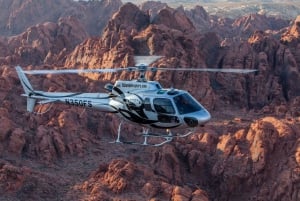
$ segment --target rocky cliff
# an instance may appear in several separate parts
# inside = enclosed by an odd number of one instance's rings
[[[71,51],[89,35],[81,25],[77,19],[72,17],[67,17],[65,18],[60,18],[57,23],[47,22],[30,27],[26,31],[21,34],[15,36],[7,37],[2,38],[1,45],[2,53],[0,57],[0,63],[3,65],[37,65],[50,63],[52,64],[54,62],[59,63],[67,53]]]
[[[299,17],[284,28],[286,22],[275,26],[273,19],[259,15],[251,15],[235,20],[222,19],[215,21],[199,6],[187,14],[183,8],[174,9],[165,6],[152,12],[143,10],[133,4],[129,3],[121,7],[109,20],[101,36],[89,37],[89,32],[78,17],[63,17],[53,22],[42,22],[28,28],[18,35],[0,38],[0,55],[1,59],[0,78],[0,184],[0,199],[5,200],[189,200],[197,201],[222,200],[299,200],[299,163],[300,89],[298,85],[299,79]],[[162,147],[145,147],[114,144],[108,143],[115,138],[119,120],[112,115],[61,105],[50,105],[38,106],[34,114],[26,113],[26,100],[18,96],[23,92],[13,66],[19,63],[28,68],[69,68],[80,67],[91,68],[123,66],[133,65],[133,55],[160,55],[165,56],[154,64],[159,67],[222,68],[244,68],[257,69],[258,73],[243,75],[196,73],[176,73],[162,72],[147,76],[152,79],[157,79],[165,86],[187,89],[207,108],[211,111],[213,118],[204,128],[199,128],[195,134],[187,138],[177,139]],[[52,91],[98,91],[107,82],[119,79],[133,78],[130,73],[83,76],[65,75],[29,76],[34,88]],[[132,133],[140,131],[137,127],[126,125],[123,131],[126,138],[138,139]],[[218,31],[207,32],[203,29],[210,26],[214,21]],[[229,33],[233,25],[238,27],[238,37],[235,31]],[[222,30],[229,30],[223,34],[232,37],[222,37]],[[100,2],[79,2],[82,5]],[[201,22],[198,26],[195,21]]]
[[[0,2],[1,13],[0,26],[0,35],[6,35],[6,36],[19,34],[25,31],[29,27],[37,24],[47,22],[57,22],[59,18],[62,18],[70,16],[77,18],[85,29],[89,35],[97,35],[101,33],[106,24],[107,20],[114,12],[118,10],[122,3],[120,0],[113,0],[91,1],[86,2],[82,1],[64,0],[55,0],[51,1],[43,0],[14,0],[10,1],[2,0]]]
[[[168,84],[163,80],[178,80],[171,83],[176,87],[186,84],[183,88],[193,91],[198,99],[210,102],[214,99],[217,92],[218,100],[237,104],[242,107],[253,108],[261,108],[273,102],[279,102],[291,99],[299,95],[299,87],[293,85],[299,78],[297,53],[278,40],[276,35],[263,30],[267,29],[264,25],[258,22],[249,22],[250,18],[258,19],[271,25],[273,21],[258,15],[253,15],[248,18],[247,25],[239,22],[240,31],[252,33],[247,41],[238,35],[233,38],[224,40],[215,33],[202,33],[197,30],[191,20],[185,14],[183,10],[173,9],[166,7],[151,17],[148,13],[144,13],[132,4],[126,4],[113,16],[101,37],[88,40],[78,46],[68,57],[66,61],[66,66],[72,66],[76,65],[97,68],[101,66],[121,66],[132,65],[132,55],[162,55],[166,56],[156,65],[163,66],[175,66],[190,67],[241,68],[256,69],[260,71],[259,76],[251,75],[242,76],[218,74],[208,75],[192,74],[186,75],[177,73],[157,74],[156,78],[161,80],[163,84]],[[258,85],[260,79],[266,80],[266,85]],[[285,23],[272,28],[276,30],[281,29]],[[256,24],[257,28],[249,28],[251,23]],[[126,16],[125,20],[120,16]]]

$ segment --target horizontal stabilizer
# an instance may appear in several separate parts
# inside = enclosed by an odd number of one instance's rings
[[[40,104],[46,104],[58,101],[59,100],[43,100],[38,102]]]

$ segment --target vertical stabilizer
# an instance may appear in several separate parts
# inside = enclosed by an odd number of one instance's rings
[[[17,66],[16,69],[18,76],[23,87],[24,91],[26,94],[27,95],[31,94],[33,91],[33,89],[29,81],[24,72],[20,66]]]
[[[16,66],[16,71],[17,73],[24,90],[25,94],[26,97],[27,95],[27,111],[32,112],[34,108],[36,101],[36,99],[30,97],[34,94],[34,91],[29,81],[24,72],[20,66]]]

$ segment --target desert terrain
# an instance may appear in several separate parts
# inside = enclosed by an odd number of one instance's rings
[[[0,119],[0,200],[82,200],[128,201],[139,200],[208,201],[271,200],[295,201],[300,200],[300,60],[300,16],[284,17],[252,12],[236,17],[228,17],[208,12],[201,4],[189,8],[168,6],[164,3],[151,1],[136,5],[130,2],[124,3],[118,0],[86,1],[56,0],[49,1],[31,0],[0,0]],[[212,120],[189,137],[177,139],[161,147],[141,146],[109,143],[116,139],[117,128],[120,120],[112,114],[104,114],[97,111],[73,107],[61,104],[37,106],[36,113],[26,112],[26,98],[20,96],[23,90],[14,68],[18,64],[25,69],[96,68],[133,66],[133,55],[160,55],[164,57],[154,64],[161,67],[204,68],[230,68],[257,69],[257,73],[237,74],[186,72],[159,72],[147,75],[151,79],[158,80],[165,88],[172,87],[187,90],[211,112]],[[35,89],[50,91],[103,92],[105,83],[113,83],[118,79],[130,79],[134,76],[129,73],[118,74],[66,75],[48,75],[28,76]],[[142,128],[128,124],[124,129],[124,138],[139,140],[135,134]]]

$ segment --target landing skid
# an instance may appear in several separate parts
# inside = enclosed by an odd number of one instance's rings
[[[135,145],[152,146],[158,147],[170,142],[174,139],[172,138],[181,138],[186,137],[194,133],[195,131],[195,129],[190,130],[183,134],[177,134],[173,135],[170,129],[166,129],[166,133],[164,134],[155,133],[149,132],[149,128],[147,128],[143,127],[143,130],[140,136],[141,136],[144,138],[142,143],[138,142],[129,141],[125,141],[121,140],[121,131],[123,123],[123,121],[121,121],[118,128],[118,132],[117,139],[111,143],[118,143]],[[150,142],[149,143],[150,139],[155,139],[154,138],[159,139],[155,141],[159,141],[156,143]]]

